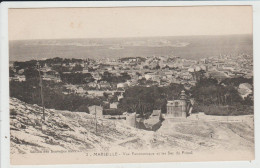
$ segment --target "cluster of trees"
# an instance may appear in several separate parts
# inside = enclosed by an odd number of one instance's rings
[[[220,82],[222,83],[219,84],[230,85],[236,87],[237,87],[242,83],[248,83],[252,85],[253,87],[253,78],[246,78],[242,77],[238,77],[236,78],[227,78]]]
[[[18,71],[22,69],[24,69],[36,67],[37,61],[35,60],[31,60],[29,61],[21,62],[17,61],[13,63],[15,64],[13,64],[15,69],[17,70],[15,71]]]
[[[248,83],[253,85],[253,79],[248,79],[241,77],[235,78],[226,79],[219,83],[216,79],[212,78],[202,78],[197,82],[196,86],[192,87],[191,92],[192,95],[195,99],[196,103],[194,107],[194,111],[202,111],[207,114],[216,115],[233,115],[248,114],[252,114],[253,112],[252,108],[253,104],[253,100],[248,97],[243,100],[239,93],[238,88],[239,84],[244,83]]]
[[[60,74],[64,73],[65,72],[70,72],[70,68],[65,66],[58,65],[54,65],[53,67],[52,65],[52,70],[53,70],[59,73]]]
[[[147,80],[144,78],[140,79],[139,78],[138,83],[139,85],[143,85],[144,86],[149,85],[153,85],[157,83],[156,81],[148,80]]]
[[[252,85],[252,79],[248,79],[240,77],[241,78],[236,78],[226,79],[223,81],[219,83],[216,79],[212,78],[204,78],[198,81],[195,87],[192,88],[191,92],[197,102],[204,105],[208,105],[212,104],[217,105],[231,105],[241,103],[247,105],[253,105],[249,102],[243,100],[239,93],[237,89],[237,86],[242,83],[248,82]]]
[[[170,86],[164,87],[159,87],[155,86],[149,87],[139,86],[135,86],[127,89],[124,94],[124,98],[120,100],[119,105],[118,107],[123,111],[132,112],[136,112],[142,116],[146,116],[150,114],[153,110],[157,109],[162,110],[162,113],[166,113],[166,108],[167,100],[171,99],[178,98],[180,93],[184,89],[183,85],[177,84],[171,84]]]
[[[75,63],[81,62],[84,60],[82,59],[78,59],[74,58],[70,59],[66,58],[65,59],[58,57],[54,57],[56,58],[52,58],[41,61],[41,62],[45,63],[49,65],[56,64],[62,64],[66,63],[64,64]]]
[[[216,105],[229,105],[233,104],[237,102],[241,102],[242,100],[237,90],[237,89],[232,86],[228,85],[229,86],[224,86],[220,84],[219,84],[217,80],[212,78],[206,78],[199,80],[195,87],[192,88],[192,93],[196,101],[200,103],[200,104],[207,105],[213,104]]]
[[[113,74],[107,71],[105,71],[102,76],[101,79],[101,80],[106,81],[110,83],[121,83],[126,82],[126,81],[131,79],[131,76],[127,73],[121,73],[121,74],[120,76],[116,76]]]
[[[63,88],[61,84],[53,83],[48,81],[44,81],[43,84],[43,91],[45,107],[48,108],[60,110],[79,111],[84,112],[88,112],[88,106],[95,105],[100,105],[104,102],[103,101],[102,99],[94,98],[82,97],[74,94],[70,94],[66,95],[62,93]],[[13,97],[17,98],[27,103],[32,104],[37,104],[41,106],[40,92],[40,88],[39,83],[30,81],[21,82],[11,81],[10,84],[10,96]]]
[[[210,105],[204,106],[206,105],[200,105],[196,107],[198,109],[208,115],[220,115],[224,116],[231,115],[244,115],[253,114],[253,106],[251,106],[240,104],[236,104],[238,105],[226,106]]]
[[[67,72],[71,70],[67,67],[63,67],[62,64],[66,64],[68,65],[70,63],[80,63],[84,61],[85,60],[79,59],[74,59],[76,58],[69,59],[65,58],[65,59],[57,57],[53,58],[44,60],[33,60],[21,62],[17,61],[14,62],[14,68],[18,71],[22,69],[36,68],[37,63],[37,61],[42,68],[45,64],[49,66],[54,70],[61,73],[62,72]],[[83,69],[84,68],[80,65],[78,64],[74,67],[73,67],[71,71],[73,72],[78,71],[82,71]]]
[[[224,81],[220,82],[213,78],[200,77],[196,85],[186,92],[187,98],[194,98],[196,103],[194,105],[194,111],[202,111],[207,114],[216,115],[230,115],[253,114],[253,101],[248,98],[242,99],[237,89],[237,86],[242,83],[247,83],[254,84],[252,79],[241,78],[225,79]],[[184,89],[183,85],[177,84],[172,84],[167,87],[159,87],[155,86],[149,87],[139,86],[135,86],[127,89],[124,95],[119,104],[120,111],[136,112],[144,116],[149,115],[153,110],[158,109],[162,110],[162,113],[166,113],[166,108],[167,100],[178,99],[180,92]]]
[[[202,80],[206,78],[205,75],[206,71],[204,70],[200,70],[198,71],[190,72],[192,76],[196,81],[200,82],[200,80]]]
[[[75,66],[71,68],[66,66],[58,65],[54,65],[50,68],[53,68],[51,69],[59,73],[60,74],[64,73],[65,72],[73,72],[71,73],[79,72],[83,71],[83,67],[79,64],[76,64]]]
[[[91,82],[95,81],[94,80],[93,76],[89,73],[61,73],[60,75],[61,79],[64,83],[75,84],[85,84]]]
[[[37,82],[39,82],[40,79],[39,75],[39,71],[40,70],[36,69],[36,67],[29,67],[25,69],[24,73],[26,80],[32,82],[33,84]],[[41,75],[44,75],[42,74],[44,73],[40,72]]]

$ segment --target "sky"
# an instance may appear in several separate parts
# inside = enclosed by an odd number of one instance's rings
[[[252,17],[253,15],[251,6],[196,6],[192,7],[132,7],[110,8],[46,8],[24,9],[9,9],[8,13],[9,17],[8,20],[9,40],[45,39],[59,39],[82,38],[108,38],[131,37],[167,36],[212,35],[248,34],[252,34],[252,28],[253,24]]]

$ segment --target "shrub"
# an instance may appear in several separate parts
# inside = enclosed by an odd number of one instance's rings
[[[242,115],[246,115],[253,114],[254,113],[253,108],[253,106],[244,105],[238,104],[230,106],[210,105],[200,105],[195,108],[194,109],[195,112],[203,112],[207,115],[211,115],[228,116]]]
[[[88,106],[83,104],[84,105],[79,106],[77,110],[76,111],[89,113],[89,111]]]
[[[15,116],[17,115],[17,112],[13,109],[10,110],[10,115]]]
[[[117,109],[104,109],[103,111],[103,115],[122,115],[122,111],[121,111]]]

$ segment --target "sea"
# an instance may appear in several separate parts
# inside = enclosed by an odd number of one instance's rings
[[[96,59],[104,58],[115,59],[125,57],[136,57],[159,56],[180,57],[180,58],[197,60],[203,58],[212,57],[216,57],[220,55],[231,55],[244,54],[253,55],[253,35],[226,35],[222,36],[185,36],[163,37],[150,37],[118,38],[96,38],[69,39],[27,40],[15,40],[9,41],[9,61],[18,61],[39,60],[57,57],[65,58]]]

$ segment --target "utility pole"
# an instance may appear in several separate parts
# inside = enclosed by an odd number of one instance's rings
[[[40,88],[41,93],[40,91],[41,99],[42,109],[43,113],[43,117],[42,118],[44,122],[45,120],[45,111],[44,102],[43,89],[42,76],[41,75],[39,62],[37,62],[37,68],[39,73],[40,83],[40,85],[39,83],[41,90]]]
[[[96,105],[95,106],[95,131],[97,135],[97,118]]]

